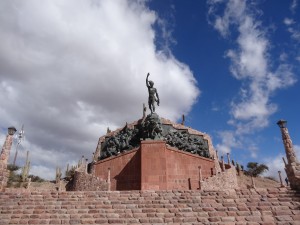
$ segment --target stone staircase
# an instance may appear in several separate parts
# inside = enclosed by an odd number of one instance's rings
[[[300,225],[300,193],[284,188],[273,188],[271,189],[239,189],[228,191],[121,191],[105,192],[101,191],[69,192],[0,192],[0,224],[169,224],[208,224],[229,225],[233,224],[248,225],[256,225],[260,224],[264,225],[281,224]]]

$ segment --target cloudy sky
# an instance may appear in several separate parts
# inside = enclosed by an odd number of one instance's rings
[[[300,158],[299,96],[300,52],[300,2],[296,0],[277,1],[267,0],[252,1],[232,0],[183,1],[177,0],[153,1],[133,0],[78,0],[75,4],[70,0],[35,0],[17,1],[0,1],[0,126],[1,130],[0,139],[2,144],[8,126],[15,126],[19,131],[24,123],[25,137],[20,146],[17,164],[23,165],[26,151],[30,150],[31,173],[54,180],[56,166],[65,168],[67,163],[75,164],[83,155],[90,160],[97,144],[98,137],[105,134],[107,127],[114,129],[141,118],[142,104],[147,102],[146,75],[150,71],[150,79],[154,81],[160,96],[161,105],[156,112],[161,116],[178,122],[184,113],[187,125],[211,135],[215,148],[222,153],[230,152],[232,158],[245,165],[250,161],[269,164],[271,176],[283,168],[282,157],[284,153],[277,121],[282,118],[287,119],[291,137]],[[12,149],[11,161],[15,152],[15,144]]]

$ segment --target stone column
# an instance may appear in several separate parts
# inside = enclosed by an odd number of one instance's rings
[[[282,136],[283,144],[285,149],[287,160],[287,164],[285,161],[285,170],[292,189],[300,191],[300,164],[296,156],[295,152],[293,148],[292,142],[288,132],[288,130],[286,126],[287,121],[283,120],[278,120],[277,124],[280,128]]]
[[[7,184],[9,173],[8,169],[7,171],[7,166],[10,153],[13,140],[13,136],[16,131],[17,130],[13,127],[9,127],[11,128],[8,128],[8,133],[6,137],[5,141],[3,145],[0,157],[0,191],[2,191],[7,185]]]
[[[227,153],[228,166],[229,165],[231,165],[230,157],[230,153]]]
[[[284,187],[282,180],[281,173],[281,171],[278,171],[279,178],[281,186],[282,187]]]
[[[221,158],[222,170],[224,173],[225,169],[224,158],[222,155]]]
[[[283,161],[286,169],[287,165],[286,161],[284,157],[282,157],[282,158]]]
[[[88,174],[88,159],[86,159],[85,164],[85,173]]]
[[[201,166],[198,166],[199,172],[199,189],[201,189],[201,183],[203,178],[202,177],[202,171]]]
[[[198,167],[199,171],[199,179],[201,182],[203,178],[202,177],[202,171],[201,166]]]
[[[252,175],[251,178],[252,188],[256,189],[254,188],[256,188],[254,178]]]
[[[218,151],[216,149],[215,153],[216,151],[216,156],[217,160],[219,160]]]
[[[111,191],[111,170],[112,169],[108,168],[108,176],[107,180],[108,186],[108,191]]]
[[[297,160],[294,149],[293,148],[292,141],[289,135],[288,130],[286,126],[287,121],[283,120],[279,120],[277,123],[280,128],[282,136],[282,138],[286,154],[287,159],[289,164],[296,163],[297,161]]]
[[[236,167],[238,175],[239,177],[241,174],[241,169],[240,164],[236,162]]]

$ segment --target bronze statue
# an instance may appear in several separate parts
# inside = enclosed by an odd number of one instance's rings
[[[148,78],[150,74],[148,72],[146,80],[146,87],[147,85],[149,95],[148,100],[149,108],[151,112],[151,115],[154,111],[155,113],[155,102],[157,102],[158,107],[159,105],[159,98],[158,93],[156,89],[156,88],[152,87],[154,86],[154,82],[152,81],[148,81]]]

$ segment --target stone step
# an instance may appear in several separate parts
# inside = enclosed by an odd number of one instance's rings
[[[250,189],[235,190],[227,192],[207,191],[160,191],[92,192],[26,192],[22,193],[14,192],[0,192],[0,224],[115,224],[165,224],[169,223],[178,224],[222,224],[226,225],[235,224],[300,224],[300,194],[285,188],[276,188],[274,189]]]

